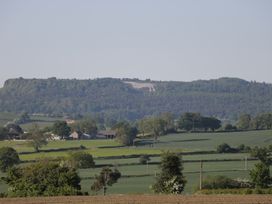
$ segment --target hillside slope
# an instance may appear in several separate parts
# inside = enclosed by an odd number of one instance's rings
[[[105,78],[90,80],[62,79],[51,78],[47,79],[27,79],[19,78],[17,79],[8,79],[0,90],[0,111],[19,112],[26,111],[30,113],[61,114],[65,113],[70,114],[79,113],[83,114],[90,113],[99,113],[116,118],[137,119],[146,115],[155,114],[162,112],[171,112],[177,114],[188,111],[199,112],[205,115],[213,115],[222,118],[233,118],[242,113],[246,112],[254,115],[259,113],[272,111],[272,84],[250,82],[235,78],[222,78],[214,80],[201,80],[190,82],[158,81],[142,81],[135,79],[121,79]]]

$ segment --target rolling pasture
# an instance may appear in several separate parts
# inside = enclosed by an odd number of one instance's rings
[[[31,121],[27,123],[20,125],[24,130],[26,130],[31,127],[34,123],[38,125],[42,128],[45,127],[53,125],[54,122],[58,120],[64,120],[64,118],[60,117],[49,117],[41,115],[31,115],[30,117]],[[3,126],[9,122],[11,122],[15,119],[19,117],[20,114],[17,114],[9,112],[0,112],[0,126]]]
[[[255,160],[249,160],[245,166],[245,157],[251,157],[246,153],[235,153],[219,154],[215,152],[217,146],[222,143],[227,143],[234,147],[243,144],[250,146],[265,146],[272,143],[272,131],[255,131],[227,133],[191,133],[173,134],[160,137],[158,142],[152,147],[150,147],[150,139],[144,139],[136,143],[137,147],[122,147],[114,140],[92,140],[70,141],[51,141],[47,146],[43,147],[39,153],[35,153],[26,141],[4,141],[0,142],[0,146],[13,146],[20,154],[21,161],[30,161],[45,157],[55,158],[68,155],[72,148],[79,148],[81,145],[85,147],[84,151],[91,153],[94,156],[97,167],[90,169],[82,169],[78,170],[81,180],[82,191],[91,193],[90,189],[95,175],[99,173],[103,166],[108,166],[117,167],[122,174],[121,178],[118,182],[108,189],[108,194],[146,194],[152,193],[150,187],[154,181],[159,170],[158,166],[160,159],[159,155],[164,151],[172,151],[180,153],[184,153],[183,157],[184,172],[187,182],[185,190],[185,194],[191,194],[196,190],[199,182],[199,174],[200,160],[203,160],[203,172],[204,177],[211,175],[225,175],[232,178],[249,179],[249,171],[257,161]],[[148,164],[144,165],[139,163],[139,156],[143,154],[149,154],[151,159]],[[0,189],[2,192],[7,190],[7,186],[1,182]],[[27,163],[22,164],[27,166]]]

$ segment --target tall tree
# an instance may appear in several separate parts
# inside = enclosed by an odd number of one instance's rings
[[[188,112],[181,115],[178,121],[178,127],[181,129],[185,129],[183,130],[189,131],[193,130],[193,132],[196,128],[200,128],[201,126],[201,115],[198,113],[190,113]]]
[[[270,155],[272,151],[270,148],[269,146],[269,148],[265,147],[259,147],[255,146],[257,147],[252,148],[250,153],[252,157],[256,157],[257,158],[263,163],[268,166],[272,164],[272,159]]]
[[[85,118],[79,121],[74,124],[73,123],[72,129],[76,131],[81,131],[79,132],[85,133],[91,135],[96,135],[97,131],[97,128],[96,121],[90,118]]]
[[[5,127],[0,127],[0,140],[3,140],[8,139],[8,129]]]
[[[207,130],[209,129],[213,131],[221,127],[221,121],[219,119],[212,117],[201,117],[201,121],[200,124],[201,122],[200,126],[206,130]]]
[[[166,112],[167,113],[162,113],[159,117],[164,121],[165,131],[167,133],[171,133],[176,132],[175,122],[174,121],[174,117],[172,113]]]
[[[134,140],[135,139],[137,134],[137,130],[136,128],[131,126],[128,122],[121,122],[117,124],[112,128],[116,131],[116,138],[121,144],[126,145],[132,145]]]
[[[58,121],[54,123],[52,129],[53,133],[59,136],[63,139],[67,138],[69,135],[71,131],[71,128],[67,125],[66,121]]]
[[[167,152],[161,155],[161,163],[160,168],[161,172],[159,174],[156,179],[156,182],[152,187],[155,193],[177,194],[181,194],[184,189],[186,182],[182,172],[183,168],[181,159],[178,155],[174,153]]]
[[[29,141],[29,145],[33,147],[36,152],[39,152],[39,149],[43,146],[47,145],[48,144],[47,140],[49,137],[48,135],[41,130],[37,124],[33,124],[29,131],[26,135],[26,137]]]
[[[254,182],[255,187],[267,188],[272,182],[272,180],[270,176],[270,171],[269,166],[262,162],[258,162],[260,163],[255,164],[254,168],[250,171],[250,177],[253,184]]]
[[[166,134],[166,126],[167,124],[165,120],[164,121],[161,117],[157,117],[153,116],[155,117],[150,117],[142,119],[139,124],[141,125],[139,127],[141,132],[144,132],[149,134],[153,136],[155,141],[157,140],[160,135],[162,135]]]
[[[272,114],[270,113],[262,113],[264,114],[259,114],[255,117],[252,120],[252,128],[257,130],[262,129],[271,129],[272,125]]]
[[[107,167],[101,170],[100,175],[99,175],[95,177],[95,181],[91,187],[92,190],[96,192],[101,191],[99,190],[103,189],[103,194],[106,195],[106,193],[108,186],[111,186],[118,181],[118,180],[121,176],[121,173],[116,169],[113,170]]]
[[[251,125],[251,116],[248,114],[242,114],[239,118],[237,122],[237,127],[242,130],[246,130],[250,129]]]
[[[250,171],[250,176],[251,180],[254,184],[256,187],[260,187],[265,188],[272,184],[272,179],[270,176],[270,171],[269,167],[272,163],[272,159],[270,156],[272,150],[272,146],[267,147],[269,148],[263,147],[254,147],[251,151],[251,156],[254,157],[258,158],[260,161],[259,163],[255,164],[254,168]]]

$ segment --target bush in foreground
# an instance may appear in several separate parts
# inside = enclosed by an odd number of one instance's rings
[[[7,170],[15,165],[20,163],[19,155],[18,154],[15,149],[14,149],[10,147],[3,147],[1,148],[0,149],[0,169],[2,172],[6,172]]]
[[[74,168],[64,167],[55,162],[44,161],[40,161],[40,162],[26,166],[22,167],[14,167],[8,171],[7,176],[3,179],[9,186],[8,191],[8,195],[13,197],[46,196],[74,195],[77,195],[81,194],[80,189],[81,189],[80,182],[80,178]]]
[[[208,176],[208,177],[204,179],[202,186],[203,189],[235,189],[239,188],[252,187],[252,184],[249,182],[241,180],[237,180],[229,178],[225,176],[213,176],[215,177]]]
[[[272,188],[265,189],[259,188],[255,189],[247,188],[241,188],[235,189],[235,188],[233,189],[204,189],[200,191],[197,192],[197,194],[204,194],[208,195],[213,194],[240,194],[244,195],[249,194],[272,194]]]
[[[269,187],[270,184],[272,184],[272,178],[270,176],[270,170],[269,166],[262,162],[255,164],[254,168],[250,171],[250,177],[252,182],[254,183],[255,187],[260,188],[265,188]]]

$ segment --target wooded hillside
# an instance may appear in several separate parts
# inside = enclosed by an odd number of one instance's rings
[[[4,87],[0,89],[0,111],[37,113],[52,114],[77,114],[98,113],[118,119],[128,119],[132,120],[141,118],[147,115],[156,114],[163,112],[171,112],[175,114],[179,114],[185,112],[199,112],[204,115],[211,115],[221,118],[234,119],[241,113],[248,113],[254,115],[263,112],[272,112],[272,85],[264,83],[250,82],[235,78],[222,78],[214,80],[201,80],[190,82],[158,81],[151,81],[147,80],[143,81],[135,79],[121,79],[105,78],[90,80],[62,79],[51,78],[47,79],[27,79],[19,78],[17,79],[10,79],[5,82]]]

